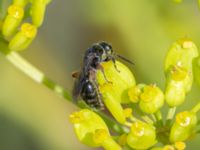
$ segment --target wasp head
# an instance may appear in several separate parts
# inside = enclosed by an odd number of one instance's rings
[[[98,43],[98,44],[95,48],[95,50],[97,54],[101,59],[101,61],[108,61],[112,59],[113,55],[113,50],[111,45],[105,42],[102,42]]]

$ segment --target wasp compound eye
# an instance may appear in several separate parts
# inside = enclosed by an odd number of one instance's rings
[[[112,47],[111,45],[105,42],[102,42],[98,44],[101,45],[106,52],[108,53],[112,53],[113,52]]]

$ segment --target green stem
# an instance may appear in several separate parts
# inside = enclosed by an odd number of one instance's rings
[[[69,92],[65,90],[43,74],[42,72],[29,63],[19,55],[15,52],[12,52],[8,54],[7,53],[6,57],[13,65],[23,72],[28,76],[34,80],[35,81],[46,86],[47,87],[52,90],[59,95],[70,101],[72,100],[72,98]]]
[[[198,104],[193,107],[191,111],[195,113],[197,113],[200,109],[200,101]]]
[[[152,119],[150,118],[148,117],[150,116],[144,115],[140,117],[142,118],[141,119],[147,123],[149,124],[153,124],[154,123]],[[141,121],[140,120],[132,116],[131,115],[130,119],[133,123],[137,121]]]
[[[159,121],[162,120],[162,115],[160,111],[157,111],[155,115],[157,120]]]
[[[131,128],[132,124],[132,122],[130,122],[126,121],[124,124],[126,126],[130,128]]]
[[[151,114],[151,116],[154,122],[156,122],[156,118],[154,114]]]
[[[176,111],[176,107],[172,107],[170,108],[169,108],[166,119],[168,120],[172,120]]]
[[[139,120],[133,116],[131,116],[130,119],[132,122],[135,122]]]
[[[162,115],[160,111],[157,111],[155,114],[155,115],[157,122],[157,123],[160,127],[163,126]]]
[[[0,39],[0,52],[2,52],[10,63],[14,64],[13,65],[24,73],[31,78],[36,82],[45,86],[59,95],[69,101],[73,101],[70,92],[66,90],[47,77],[46,78],[45,74],[32,65],[18,54],[19,53],[14,52],[10,52],[10,51],[7,46],[8,44],[9,43],[2,39]],[[127,132],[127,128],[119,124],[110,117],[107,115],[101,112],[97,112],[105,121],[108,126],[114,131],[121,134]],[[83,106],[85,105],[80,105],[76,104],[81,108],[85,107]]]
[[[146,115],[145,116],[141,116],[142,119],[149,124],[153,124],[154,123],[153,120]]]
[[[171,122],[174,117],[176,111],[176,107],[170,107],[167,114],[166,120],[166,124],[167,126],[171,124]]]

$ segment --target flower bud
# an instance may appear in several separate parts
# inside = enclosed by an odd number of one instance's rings
[[[32,3],[32,9],[31,7],[32,13],[32,20],[33,24],[37,27],[41,26],[42,22],[43,24],[44,16],[45,12],[47,3],[51,2],[48,0],[33,0]]]
[[[70,120],[74,125],[74,129],[79,140],[85,144],[91,146],[100,146],[100,141],[99,143],[97,139],[95,142],[95,139],[93,137],[98,130],[100,130],[105,133],[105,136],[109,136],[109,132],[107,127],[103,120],[95,113],[87,109],[83,109],[78,112],[75,112],[70,115]]]
[[[167,104],[171,107],[177,106],[183,103],[185,99],[185,87],[184,80],[186,80],[187,72],[178,66],[174,66],[168,74],[167,77],[166,85],[166,89],[165,96]]]
[[[174,144],[176,149],[179,150],[184,150],[186,148],[186,144],[183,142],[175,142],[175,144]]]
[[[156,138],[156,132],[153,126],[151,126],[151,125],[138,121],[134,123],[133,122],[130,133],[128,133],[127,139],[127,143],[131,148],[136,149],[147,149],[151,147],[157,143]]]
[[[105,86],[101,86],[100,89],[102,97],[103,100],[105,105],[113,116],[119,123],[124,124],[126,120],[126,114],[125,116],[123,108],[120,103],[121,102],[118,102],[115,98],[113,94],[112,96],[109,92],[108,94],[108,91],[114,91],[115,89],[114,90],[111,84],[110,87],[107,83]]]
[[[180,105],[184,102],[186,93],[189,92],[189,91],[191,88],[193,80],[192,72],[190,72],[186,69],[181,66],[176,65],[172,67],[170,71],[166,76],[167,80],[166,83],[166,87],[165,96],[167,104],[171,107],[174,107]]]
[[[124,111],[124,114],[126,118],[128,118],[132,117],[132,109],[130,108],[126,108],[122,111]]]
[[[118,61],[116,61],[117,70],[115,67],[112,61],[107,61],[109,62],[104,62],[100,64],[104,67],[105,77],[99,69],[97,72],[96,76],[99,87],[100,92],[103,98],[103,100],[106,106],[111,113],[115,118],[115,119],[121,123],[124,123],[125,121],[126,116],[124,114],[123,109],[121,105],[121,103],[128,103],[130,102],[128,94],[128,91],[130,88],[135,86],[135,80],[133,75],[129,69],[124,65]],[[108,81],[107,82],[105,78],[106,77]]]
[[[170,140],[172,143],[180,141],[184,141],[188,139],[194,132],[194,128],[196,127],[197,121],[196,114],[192,112],[186,111],[182,112],[180,112],[180,113],[176,115],[176,120],[171,129],[170,134]]]
[[[165,96],[167,104],[171,107],[174,107],[179,105],[183,103],[185,98],[186,93],[190,91],[193,81],[192,66],[192,62],[194,58],[198,56],[198,52],[197,48],[193,42],[189,39],[183,38],[174,43],[168,52],[165,61],[165,72],[167,80],[166,85],[166,91]]]
[[[140,108],[143,112],[151,114],[156,112],[163,106],[164,102],[164,95],[162,91],[155,85],[146,85],[143,89],[142,93],[140,95],[140,100],[139,104]]]
[[[112,85],[113,89],[112,92],[110,89],[109,93],[111,93],[115,98],[118,102],[123,103],[128,103],[130,102],[128,94],[128,91],[130,88],[135,86],[135,79],[132,73],[125,65],[118,61],[116,61],[117,70],[114,66],[113,62],[111,61],[107,62],[105,62],[101,63],[104,69],[105,75],[108,81],[107,82],[104,76],[100,70],[98,70],[97,75],[97,80],[99,85],[109,84]]]
[[[14,51],[19,51],[25,49],[32,41],[35,37],[37,33],[37,28],[35,26],[28,23],[24,23],[21,27],[21,29],[13,38],[10,42],[9,44],[9,48]]]
[[[122,150],[122,148],[110,137],[109,137],[105,140],[104,141],[102,144],[102,147],[106,150]]]
[[[6,37],[8,37],[12,35],[17,31],[17,27],[18,27],[22,20],[24,15],[24,11],[22,7],[16,5],[13,5],[9,6],[8,10],[8,14],[5,18],[2,28],[2,34]]]
[[[128,92],[129,97],[130,101],[134,103],[138,103],[140,99],[140,94],[142,93],[142,89],[145,88],[143,87],[147,85],[144,84],[139,84],[135,86],[130,88]]]
[[[165,73],[167,73],[171,67],[176,65],[178,64],[182,66],[188,70],[191,71],[192,67],[192,60],[196,57],[198,56],[198,51],[196,46],[190,39],[184,38],[183,38],[174,43],[170,49],[169,50],[166,57],[165,62]]]
[[[89,146],[94,147],[98,147],[102,146],[106,149],[108,150],[112,150],[112,147],[118,150],[122,149],[121,148],[111,137],[108,129],[104,121],[95,113],[87,109],[84,109],[78,112],[74,112],[74,113],[70,115],[70,120],[74,125],[74,129],[79,140],[83,143]]]

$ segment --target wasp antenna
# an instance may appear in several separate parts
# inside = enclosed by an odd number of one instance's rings
[[[126,58],[118,54],[115,54],[116,56],[125,61],[133,65],[135,65],[133,62]]]

